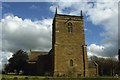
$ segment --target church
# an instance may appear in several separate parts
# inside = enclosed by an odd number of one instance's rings
[[[28,71],[29,75],[36,75],[47,76],[64,77],[72,77],[70,76],[79,77],[86,77],[90,76],[90,73],[91,71],[94,77],[96,74],[96,69],[92,69],[94,70],[90,71],[88,64],[87,50],[85,41],[84,26],[84,17],[81,10],[80,16],[70,15],[58,14],[56,8],[56,10],[52,25],[52,49],[48,52],[42,52],[34,51],[30,50],[29,61],[28,67],[29,65]]]

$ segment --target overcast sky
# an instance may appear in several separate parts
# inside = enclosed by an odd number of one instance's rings
[[[62,2],[62,0],[57,1],[59,2],[15,2],[3,2],[1,7],[2,11],[2,16],[0,24],[2,23],[2,27],[0,28],[2,32],[1,34],[2,36],[2,42],[0,42],[2,50],[2,54],[0,62],[5,63],[11,57],[13,53],[20,49],[27,51],[30,49],[35,50],[45,51],[49,51],[51,49],[52,39],[52,23],[55,12],[55,8],[57,7],[58,9],[58,13],[60,14],[73,15],[80,15],[80,10],[82,10],[84,15],[85,37],[86,42],[87,46],[87,52],[88,56],[93,56],[93,55],[97,56],[106,57],[113,57],[117,56],[118,46],[118,1],[116,0],[112,1],[112,0],[105,2],[101,0],[96,0],[96,2],[81,2],[77,0],[75,1],[77,2]]]

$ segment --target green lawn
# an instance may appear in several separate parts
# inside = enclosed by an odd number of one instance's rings
[[[2,77],[3,79],[1,80],[120,80],[120,78],[108,77],[96,77],[82,78],[56,78],[44,76],[23,76],[9,75],[2,75]]]

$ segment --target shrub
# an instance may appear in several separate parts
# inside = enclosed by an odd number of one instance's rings
[[[3,80],[7,80],[4,78],[0,79]]]
[[[29,80],[29,78],[27,77],[25,77],[24,80]]]
[[[18,78],[16,77],[14,77],[13,80],[18,80]]]

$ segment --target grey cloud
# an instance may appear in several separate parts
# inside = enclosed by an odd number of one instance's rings
[[[2,40],[3,44],[2,48],[3,46],[3,51],[6,50],[14,52],[19,49],[27,50],[30,49],[35,49],[48,51],[51,47],[51,34],[52,36],[51,29],[52,19],[46,19],[49,20],[49,24],[45,24],[44,21],[45,19],[38,22],[33,22],[30,20],[23,20],[20,18],[16,16],[6,16],[5,19],[2,20],[3,33]],[[42,24],[40,23],[43,22]]]
[[[1,61],[0,59],[0,65],[4,64],[3,65],[3,66],[9,61],[7,61],[12,55],[13,54],[17,51],[17,50],[22,49],[26,51],[30,49],[35,50],[45,51],[49,51],[51,49],[51,45],[52,39],[51,41],[52,37],[51,39],[52,31],[52,26],[51,28],[52,20],[53,19],[45,19],[37,21],[32,21],[28,19],[22,20],[24,19],[17,17],[19,16],[15,16],[11,14],[7,14],[6,16],[5,14],[4,20],[3,18],[0,24],[2,23],[2,27],[0,27],[1,32],[2,31],[1,35],[2,33],[2,40],[0,44],[2,44],[1,48],[2,48],[1,54],[3,54],[0,57]],[[47,25],[46,23],[47,21]]]
[[[105,3],[103,0],[101,1],[102,0],[97,0],[95,4],[93,5],[95,6],[91,5],[94,3],[89,4],[84,2],[76,3],[78,2],[70,2],[68,3],[64,2],[53,3],[53,6],[50,7],[50,9],[53,13],[55,10],[54,10],[56,6],[60,6],[58,8],[58,13],[70,14],[75,15],[79,15],[80,10],[83,10],[84,14],[87,16],[87,20],[91,22],[95,25],[97,25],[95,26],[101,25],[101,27],[104,31],[99,34],[99,35],[103,37],[102,41],[99,42],[102,44],[97,45],[99,44],[94,44],[94,41],[93,44],[88,45],[88,55],[92,55],[103,56],[107,57],[108,56],[113,56],[113,57],[117,55],[118,47],[118,8],[117,4],[118,6],[117,0],[116,1],[112,1],[112,0],[108,2],[106,1]],[[64,11],[65,8],[72,8],[72,11],[71,9],[70,13]],[[97,50],[96,48],[97,46]],[[102,49],[103,48],[105,49]]]
[[[118,26],[116,22],[117,22],[117,17],[116,15],[118,14],[117,9],[118,11],[116,4],[118,3],[111,2],[107,3],[103,3],[101,6],[100,3],[98,3],[94,4],[94,7],[92,7],[86,3],[77,3],[73,2],[65,3],[63,2],[62,4],[58,2],[59,3],[52,3],[52,5],[50,8],[51,11],[54,12],[57,5],[58,7],[59,5],[58,12],[60,13],[69,14],[80,15],[80,10],[82,9],[84,13],[88,18],[87,20],[91,21],[94,25],[102,25],[103,30],[104,28],[104,33],[102,33],[99,35],[103,37],[102,43],[98,45],[93,43],[93,44],[88,45],[88,54],[91,55],[106,56],[104,57],[111,56],[115,56],[117,55],[118,43],[118,31],[117,33]],[[7,14],[2,21],[2,27],[3,27],[2,31],[3,31],[2,35],[3,35],[2,39],[2,43],[0,43],[0,44],[4,45],[2,47],[3,51],[14,52],[19,49],[27,50],[31,49],[45,51],[49,51],[51,48],[52,38],[52,19],[45,19],[37,21],[32,21],[28,19],[23,20],[23,19],[17,16]],[[2,61],[2,62],[6,63],[6,60],[9,58],[5,58],[10,54],[5,53],[7,54],[4,53],[3,59],[6,59]],[[72,9],[68,13],[63,10],[66,8],[70,8]],[[103,9],[105,8],[106,10]]]

